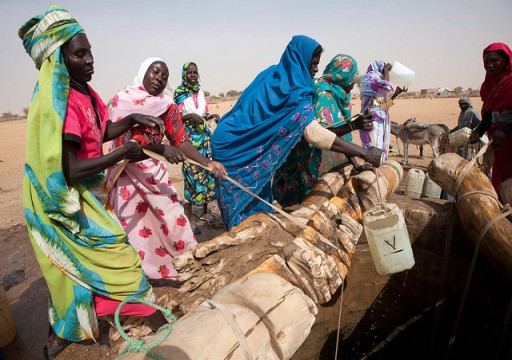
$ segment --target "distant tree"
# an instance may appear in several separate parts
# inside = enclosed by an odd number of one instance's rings
[[[242,92],[240,92],[236,90],[229,90],[226,94],[226,96],[237,96]]]
[[[211,92],[205,91],[204,92],[205,97],[210,97],[211,94],[209,93]]]
[[[454,88],[454,92],[459,93],[463,91],[463,88],[460,86],[458,86]]]
[[[14,114],[9,111],[10,112],[4,112],[1,117],[4,118],[11,118],[15,116]]]
[[[24,115],[27,116],[29,111],[29,107],[24,107],[23,110]]]
[[[473,91],[473,90],[470,86],[468,89],[469,94],[470,93],[474,92]]]
[[[224,93],[219,93],[219,97],[223,98],[225,96]]]

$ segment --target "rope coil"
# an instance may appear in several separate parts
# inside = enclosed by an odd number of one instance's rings
[[[171,324],[166,324],[162,326],[157,330],[156,334],[162,334],[159,339],[151,343],[147,343],[142,339],[132,339],[124,332],[119,319],[121,309],[126,303],[131,302],[131,303],[136,302],[152,307],[162,312],[166,318],[170,319],[172,322],[176,322],[176,317],[172,315],[172,311],[170,309],[164,308],[148,301],[132,297],[126,297],[118,307],[115,313],[115,325],[121,336],[128,344],[119,354],[118,358],[124,354],[130,352],[136,353],[137,352],[141,352],[150,357],[157,360],[166,360],[166,358],[154,352],[150,351],[150,349],[159,345],[169,336],[172,330]]]

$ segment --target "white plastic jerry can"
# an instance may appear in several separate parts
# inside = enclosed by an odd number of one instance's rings
[[[405,270],[410,269],[414,266],[415,262],[405,221],[402,212],[396,204],[383,204],[385,205],[375,207],[365,212],[363,216],[364,229],[372,258],[378,273],[383,275],[396,273]]]
[[[427,173],[426,175],[423,190],[422,196],[424,197],[438,199],[440,198],[442,190],[440,186],[431,179]]]
[[[471,135],[472,131],[469,127],[464,127],[448,135],[450,145],[455,146],[461,146],[467,143]]]
[[[422,194],[425,177],[425,173],[419,169],[411,168],[408,172],[404,191],[406,196],[413,198],[420,198],[421,194]]]

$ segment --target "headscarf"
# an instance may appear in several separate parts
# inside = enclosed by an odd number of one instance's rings
[[[375,72],[377,72],[381,74],[382,76],[385,63],[384,61],[380,60],[376,59],[378,60],[374,60],[368,67],[366,73]]]
[[[502,43],[493,43],[484,49],[483,54],[484,55],[489,52],[499,51],[500,55],[505,55],[509,60],[508,66],[504,72],[496,76],[486,73],[485,79],[481,86],[480,95],[483,102],[482,111],[490,112],[502,109],[512,109],[512,52],[506,44]]]
[[[458,102],[460,105],[465,104],[469,106],[471,106],[471,102],[469,98],[467,97],[464,97],[460,98]]]
[[[110,116],[113,121],[119,120],[132,113],[138,113],[158,117],[162,115],[168,111],[174,103],[172,98],[163,91],[159,94],[155,96],[149,94],[143,85],[143,79],[150,66],[155,62],[159,62],[166,63],[161,58],[155,57],[150,57],[142,62],[132,84],[121,89],[112,99],[110,109]],[[140,126],[135,129],[128,131],[113,142],[111,149],[122,145],[126,142],[132,139],[136,140],[143,146],[150,144],[158,144],[162,141],[162,136],[157,129],[144,126]],[[176,119],[172,122],[166,120],[174,119],[174,114],[171,116],[166,117],[165,127],[168,134],[172,135],[171,144],[176,146],[180,144],[182,140],[186,140],[184,132],[183,126],[177,126],[176,122],[182,123]],[[174,141],[175,138],[180,139],[175,145]]]
[[[35,16],[20,27],[18,34],[23,41],[23,45],[39,70],[39,80],[35,88],[28,116],[27,133],[26,174],[32,174],[30,181],[34,187],[36,180],[43,188],[44,192],[54,203],[51,211],[57,213],[65,212],[68,216],[79,210],[78,195],[73,188],[68,189],[62,169],[62,130],[67,108],[69,92],[69,75],[61,53],[60,46],[77,34],[84,31],[66,10],[57,6],[52,6],[45,13]]]
[[[21,26],[18,32],[18,36],[23,40],[23,45],[26,51],[34,61],[37,69],[39,70],[43,62],[61,46],[78,33],[83,32],[82,28],[74,18],[63,8],[53,5],[44,13],[34,17]]]
[[[149,67],[155,62],[164,62],[161,58],[155,57],[150,57],[148,58],[142,62],[140,66],[136,76],[134,77],[133,84],[144,87],[143,84],[144,78]]]
[[[284,161],[291,150],[301,138],[306,126],[314,120],[312,102],[314,94],[311,84],[310,65],[314,51],[320,45],[314,39],[300,35],[292,38],[281,57],[279,63],[268,68],[259,74],[251,84],[244,90],[242,95],[232,109],[221,118],[212,138],[212,150],[214,159],[222,163],[227,169],[229,176],[247,186],[254,192],[272,202],[270,183],[271,178]],[[269,207],[254,203],[250,204],[254,199],[246,193],[237,189],[231,189],[230,183],[224,181],[218,187],[220,194],[219,200],[226,226],[230,228],[240,222],[238,216],[243,212],[247,215],[264,211],[272,211]]]
[[[65,9],[53,5],[48,11],[34,17],[21,26],[18,33],[27,52],[33,59],[39,71],[39,80],[35,87],[28,115],[26,135],[26,159],[23,183],[23,203],[27,226],[34,251],[50,291],[50,324],[59,337],[74,341],[89,339],[99,336],[93,301],[93,293],[122,301],[129,295],[152,301],[154,296],[141,268],[139,255],[126,243],[126,234],[119,224],[114,221],[88,189],[90,183],[86,180],[68,186],[62,168],[62,132],[68,104],[70,79],[61,51],[61,46],[83,30]],[[100,175],[90,181],[101,180]]]
[[[191,64],[197,65],[192,62],[188,62],[183,65],[182,70],[182,81],[181,85],[177,87],[174,93],[174,99],[177,105],[181,103],[186,99],[194,94],[199,91],[200,87],[199,81],[196,85],[189,84],[186,77],[186,71]]]
[[[356,60],[351,56],[343,54],[338,54],[332,59],[326,67],[323,73],[323,76],[313,82],[313,88],[317,94],[322,91],[328,91],[332,94],[342,114],[345,119],[349,118],[351,114],[351,110],[349,107],[351,99],[351,93],[347,94],[343,88],[347,87],[353,83],[358,73],[358,68]]]
[[[383,80],[383,70],[385,62],[381,60],[374,60],[369,66],[365,75],[362,76],[360,84],[360,92],[361,96],[378,97],[382,97],[384,92],[386,94],[394,89],[388,81]],[[364,111],[365,109],[360,110]]]

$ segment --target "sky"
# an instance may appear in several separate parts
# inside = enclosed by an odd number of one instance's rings
[[[17,34],[17,29],[34,15],[44,12],[53,2],[66,8],[84,28],[92,47],[95,63],[95,73],[90,84],[106,102],[122,87],[131,84],[141,62],[147,57],[156,56],[162,58],[169,67],[171,84],[175,87],[181,83],[181,69],[184,62],[193,61],[198,65],[202,89],[216,95],[232,90],[243,91],[260,71],[276,63],[293,35],[302,34],[316,39],[324,48],[319,68],[321,73],[331,58],[340,53],[352,55],[357,61],[362,73],[375,58],[392,63],[396,60],[415,71],[416,78],[409,90],[418,91],[423,88],[458,87],[478,89],[483,79],[482,50],[492,42],[503,42],[512,47],[512,33],[510,25],[512,0],[415,0],[372,0],[362,1],[322,0],[313,1],[299,0],[191,0],[187,1],[169,0],[138,1],[130,0],[101,0],[47,2],[39,0],[0,0],[0,40],[3,48],[0,54],[0,114],[8,111],[21,114],[28,105],[38,74],[33,62],[25,51]]]

